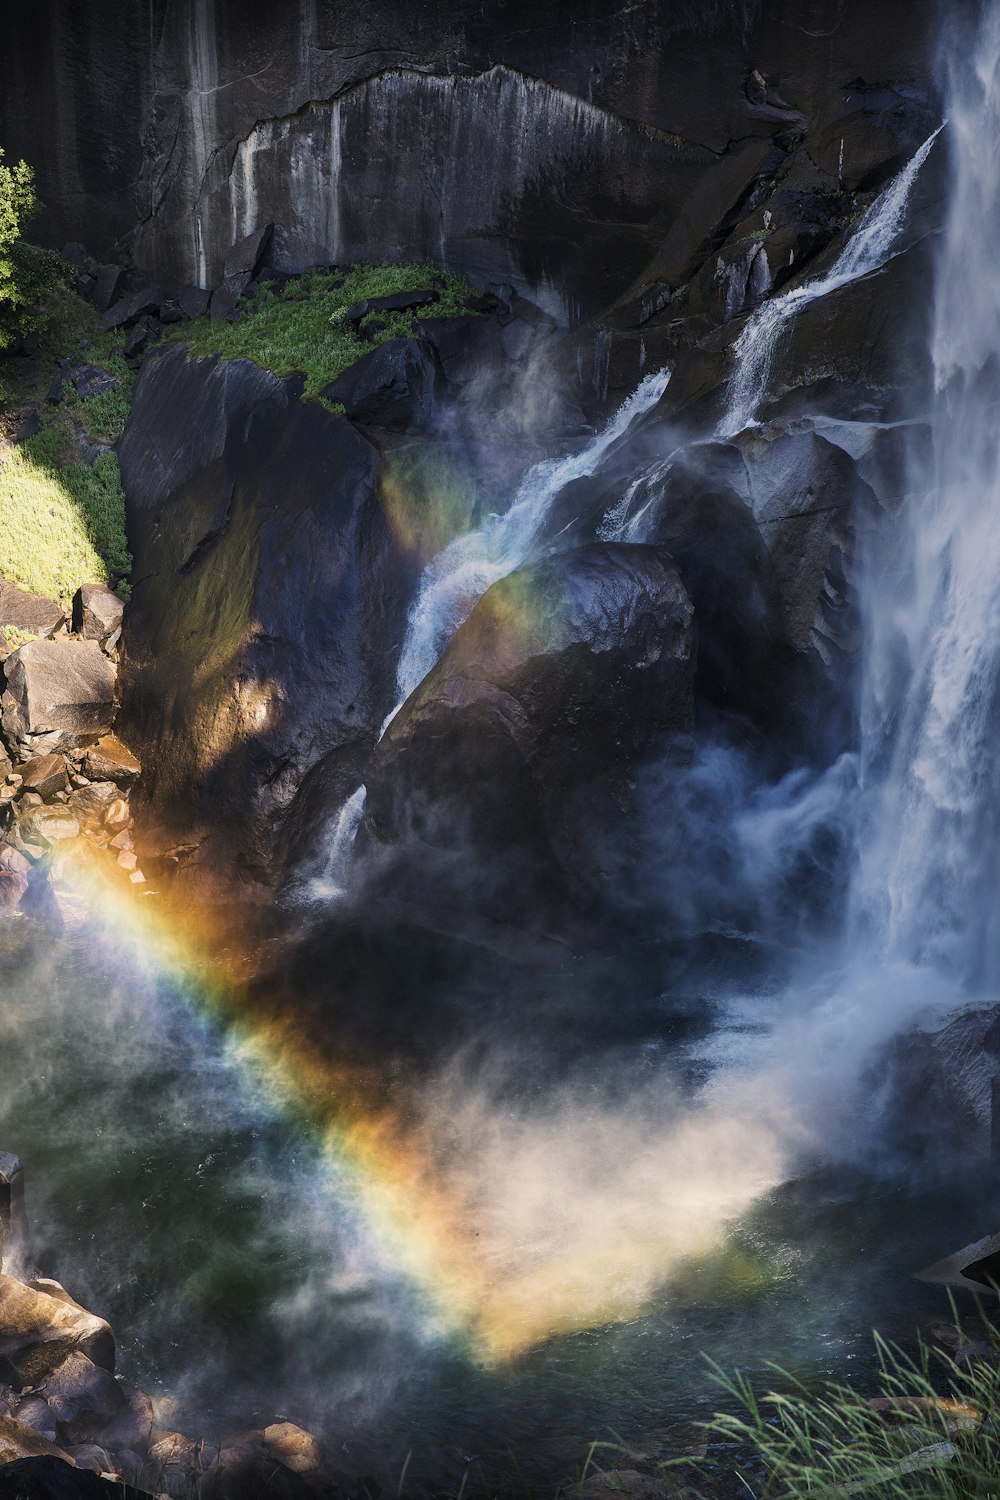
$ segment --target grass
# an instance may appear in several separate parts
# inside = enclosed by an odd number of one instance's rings
[[[92,443],[112,444],[121,435],[130,406],[134,376],[121,355],[122,334],[101,331],[93,308],[63,286],[52,297],[40,336],[41,358],[23,374],[17,361],[8,361],[3,371],[6,403],[17,409],[32,401],[37,405],[42,426],[37,435],[17,447],[0,448],[0,576],[29,591],[67,604],[81,583],[115,581],[122,598],[131,592],[125,578],[132,566],[125,533],[125,504],[117,460],[112,452],[101,453],[90,466],[81,457],[78,431]],[[45,400],[56,359],[66,356],[98,365],[118,379],[116,389],[83,401],[67,379],[62,402],[55,406]]]
[[[336,377],[374,347],[390,339],[411,334],[415,318],[472,314],[473,289],[460,279],[428,265],[358,265],[344,273],[314,268],[280,289],[264,286],[235,323],[213,322],[206,316],[178,328],[168,336],[186,344],[194,354],[249,359],[280,376],[301,372],[305,377],[304,396],[315,398]],[[430,287],[439,290],[439,302],[405,313],[373,314],[387,325],[370,340],[359,339],[342,316],[357,301]]]
[[[811,1500],[871,1495],[887,1500],[976,1500],[1000,1496],[1000,1372],[995,1359],[976,1357],[967,1362],[920,1342],[913,1358],[875,1335],[881,1398],[876,1405],[845,1385],[832,1384],[812,1393],[789,1373],[775,1369],[781,1389],[759,1399],[744,1375],[727,1376],[715,1368],[716,1378],[739,1412],[718,1414],[705,1426],[711,1442],[739,1455],[731,1472],[756,1500],[771,1496],[806,1497]],[[1000,1358],[1000,1332],[988,1325],[989,1338]]]

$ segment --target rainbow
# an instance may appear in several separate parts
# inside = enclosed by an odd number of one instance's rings
[[[564,1165],[560,1142],[537,1177],[544,1201],[526,1203],[521,1166],[538,1154],[536,1139],[517,1138],[517,1123],[492,1122],[502,1154],[453,1153],[418,1109],[406,1116],[382,1100],[358,1073],[321,1052],[292,1016],[266,1013],[247,982],[253,972],[244,945],[219,928],[211,910],[181,911],[165,898],[126,883],[104,855],[81,843],[60,847],[52,876],[89,934],[223,1035],[228,1058],[260,1088],[270,1109],[310,1139],[376,1253],[412,1286],[417,1324],[431,1338],[456,1340],[478,1364],[499,1365],[556,1336],[636,1318],[662,1303],[664,1284],[678,1264],[714,1251],[730,1222],[781,1175],[772,1132],[728,1111],[688,1116],[659,1136],[643,1122],[599,1121],[603,1135],[632,1128],[608,1155],[614,1167],[602,1233],[589,1234],[591,1219],[573,1203],[572,1169],[563,1184],[549,1181]],[[717,1162],[753,1162],[721,1177]],[[576,1186],[589,1177],[590,1163],[577,1161]]]

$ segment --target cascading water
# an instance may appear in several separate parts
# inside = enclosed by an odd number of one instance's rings
[[[932,345],[934,393],[930,414],[932,466],[928,472],[925,451],[911,462],[910,491],[893,544],[895,565],[888,576],[869,577],[870,633],[864,732],[864,768],[868,790],[867,827],[854,894],[854,936],[865,939],[884,961],[932,966],[959,987],[995,985],[1000,977],[1000,936],[995,921],[1000,797],[1000,442],[996,416],[1000,394],[1000,271],[994,250],[1000,230],[1000,177],[995,146],[1000,136],[1000,8],[991,4],[984,13],[970,63],[953,67],[950,82],[952,165],[949,210],[938,259]]]
[[[898,175],[864,213],[843,251],[826,274],[762,303],[747,322],[733,349],[734,369],[730,380],[727,411],[720,424],[720,436],[731,436],[752,425],[762,394],[766,389],[775,350],[787,323],[805,306],[880,268],[889,259],[898,238],[912,187],[941,129],[932,133]]]
[[[627,432],[631,424],[657,404],[667,387],[670,372],[665,369],[649,374],[598,435],[581,450],[566,457],[541,462],[529,469],[506,513],[491,516],[481,528],[456,539],[426,568],[413,609],[396,676],[400,705],[436,663],[445,646],[489,587],[524,562],[541,530],[554,498],[572,481],[593,474],[610,448]]]

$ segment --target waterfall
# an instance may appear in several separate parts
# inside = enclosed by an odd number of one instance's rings
[[[406,699],[438,661],[443,650],[486,589],[524,562],[542,527],[552,501],[569,482],[592,474],[615,442],[662,397],[670,377],[665,368],[646,377],[605,426],[582,450],[563,458],[542,461],[527,471],[507,512],[491,515],[482,527],[455,539],[425,568],[410,617],[397,675],[398,701],[381,726],[383,735]],[[366,790],[362,784],[350,796],[331,823],[327,860],[321,877],[310,884],[311,895],[324,900],[344,895],[351,850],[364,810]]]
[[[938,254],[931,354],[935,389],[930,416],[932,464],[914,454],[899,532],[892,538],[893,568],[868,582],[869,645],[864,712],[864,773],[868,837],[862,850],[854,894],[854,935],[874,944],[883,961],[930,966],[961,987],[993,984],[1000,976],[1000,945],[995,920],[1000,802],[1000,435],[996,416],[1000,390],[1000,272],[995,249],[1000,232],[1000,171],[995,148],[1000,135],[1000,5],[987,5],[973,47],[956,48],[950,83],[952,169],[947,222]]]
[[[657,404],[666,389],[670,373],[665,369],[649,374],[606,425],[582,450],[559,459],[545,460],[533,466],[524,477],[507,512],[491,515],[481,528],[457,538],[425,568],[411,616],[396,678],[400,706],[431,669],[447,644],[487,589],[525,561],[544,523],[553,500],[570,482],[593,474],[612,445],[626,433],[631,424]]]
[[[880,268],[890,257],[899,234],[911,190],[942,126],[932,133],[898,175],[865,211],[845,248],[825,275],[804,283],[779,296],[763,302],[749,318],[733,348],[734,366],[729,385],[727,409],[720,425],[720,436],[731,436],[752,425],[762,393],[766,391],[774,354],[786,324],[807,305]]]

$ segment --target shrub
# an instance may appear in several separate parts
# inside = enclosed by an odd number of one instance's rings
[[[42,316],[39,307],[61,276],[61,262],[53,252],[29,245],[22,238],[23,227],[38,209],[33,170],[23,160],[12,166],[6,166],[0,149],[0,350],[9,346],[31,329],[40,326]]]

